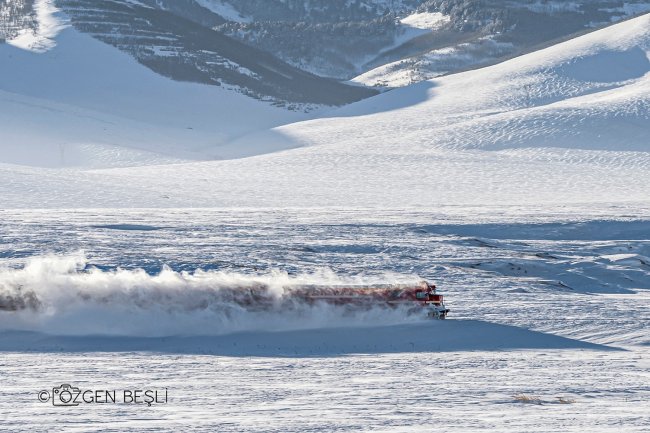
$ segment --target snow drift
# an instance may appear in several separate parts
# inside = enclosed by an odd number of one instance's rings
[[[27,352],[147,352],[205,354],[225,356],[267,356],[274,357],[337,356],[349,354],[361,354],[478,351],[536,349],[573,349],[615,351],[619,349],[603,345],[586,342],[511,326],[471,320],[454,320],[446,322],[433,322],[367,327],[335,327],[305,330],[287,330],[268,332],[240,332],[226,335],[153,337],[78,335],[45,335],[41,333],[13,331],[0,331],[0,352],[14,351]]]

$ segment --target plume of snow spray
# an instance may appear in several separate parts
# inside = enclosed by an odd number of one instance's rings
[[[369,324],[389,324],[415,320],[402,309],[378,305],[357,309],[320,302],[308,302],[291,296],[291,288],[313,285],[332,286],[397,282],[418,282],[417,278],[388,274],[371,279],[362,277],[340,277],[327,268],[311,273],[292,275],[276,270],[256,275],[218,271],[177,272],[166,266],[157,275],[150,275],[142,269],[119,269],[107,271],[92,267],[87,269],[87,261],[83,252],[72,255],[35,257],[28,260],[21,269],[0,268],[0,330],[29,330],[69,335],[88,335],[93,334],[143,336],[188,335],[214,335],[241,331],[302,329],[338,326],[363,326]]]

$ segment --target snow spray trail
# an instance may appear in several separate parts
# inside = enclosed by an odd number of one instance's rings
[[[28,330],[63,335],[89,335],[93,334],[141,336],[196,335],[215,335],[241,331],[301,329],[340,326],[385,325],[420,320],[421,316],[408,314],[408,307],[334,305],[322,302],[306,302],[291,290],[311,285],[326,286],[389,283],[418,283],[418,277],[389,274],[371,277],[341,277],[327,269],[308,274],[290,275],[278,270],[259,275],[214,271],[177,272],[165,266],[157,275],[151,275],[141,269],[102,270],[88,266],[82,253],[74,255],[33,257],[20,269],[0,268],[0,330]]]

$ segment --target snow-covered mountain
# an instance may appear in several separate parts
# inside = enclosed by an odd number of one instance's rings
[[[215,148],[241,135],[305,118],[305,113],[287,110],[220,87],[172,81],[150,70],[128,55],[70,27],[61,29],[65,24],[56,13],[50,16],[53,24],[49,29],[39,27],[0,47],[0,160],[5,163],[55,167],[77,166],[96,167],[134,165],[209,158]]]
[[[42,170],[23,157],[23,166],[3,166],[0,198],[4,207],[20,206],[263,206],[278,207],[349,206],[393,208],[423,207],[430,208],[447,205],[592,204],[603,207],[648,201],[650,150],[650,15],[645,15],[490,67],[442,77],[379,95],[330,113],[326,118],[299,122],[243,136],[220,147],[205,148],[210,157],[235,157],[249,154],[250,158],[102,170]],[[13,130],[28,136],[29,116],[22,112],[9,120]],[[35,134],[50,135],[47,127],[33,128]],[[21,100],[19,107],[34,107],[31,101]],[[2,162],[14,162],[4,153]],[[175,157],[187,160],[182,151]],[[90,160],[102,154],[96,150]]]
[[[140,1],[60,0],[56,3],[71,17],[72,26],[125,51],[156,72],[174,79],[222,86],[237,90],[252,97],[271,100],[277,103],[297,103],[339,105],[351,102],[373,95],[374,91],[325,79],[287,64],[276,57],[251,45],[247,45],[209,27],[224,20],[192,2],[148,0]]]
[[[417,82],[447,73],[480,66],[526,52],[542,44],[650,10],[648,0],[584,0],[568,2],[529,0],[486,0],[479,2],[454,0],[216,0],[1,0],[0,5],[0,39],[25,45],[24,38],[36,35],[42,40],[50,39],[43,31],[51,28],[46,13],[56,7],[62,11],[76,29],[121,49],[158,73],[174,79],[223,86],[259,99],[266,99],[295,108],[296,103],[341,105],[373,95],[374,91],[319,78],[351,79],[368,86],[395,87]]]
[[[360,75],[353,80],[364,85],[387,87],[399,87],[451,73],[493,63],[556,43],[586,31],[650,11],[650,1],[619,1],[585,0],[579,1],[521,0],[517,1],[491,0],[476,2],[461,0],[430,0],[421,5],[419,10],[434,11],[449,17],[449,23],[383,54],[364,65]]]
[[[289,65],[271,54],[240,42],[212,29],[211,26],[224,23],[224,19],[192,1],[165,2],[161,1],[98,0],[21,0],[16,3],[12,0],[0,3],[0,28],[4,27],[2,38],[11,44],[43,51],[43,47],[27,46],[23,38],[37,39],[44,27],[51,28],[50,15],[55,9],[77,30],[125,51],[140,62],[160,74],[173,79],[220,86],[258,99],[271,101],[278,105],[309,104],[341,105],[373,95],[375,91],[322,78]]]
[[[636,14],[650,11],[650,3],[646,0],[580,0],[571,2],[530,0],[486,0],[478,1],[456,0],[375,0],[356,1],[342,0],[201,0],[202,4],[229,21],[217,26],[218,30],[252,45],[260,47],[297,66],[325,76],[349,78],[372,71],[370,75],[363,75],[355,81],[370,85],[400,86],[441,75],[482,65],[539,48],[539,44],[545,44],[594,27],[599,27]]]

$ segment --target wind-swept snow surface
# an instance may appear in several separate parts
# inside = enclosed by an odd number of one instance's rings
[[[567,219],[560,214],[519,216],[516,223],[505,214],[487,225],[479,207],[475,212],[439,213],[325,211],[214,210],[0,210],[0,305],[31,292],[41,302],[16,311],[0,310],[0,373],[4,388],[0,396],[3,425],[16,432],[85,430],[184,430],[240,432],[246,431],[319,432],[341,431],[428,432],[445,419],[445,432],[621,432],[647,432],[650,356],[648,321],[650,317],[650,219],[629,220]],[[417,281],[420,277],[437,284],[451,313],[446,321],[434,321],[388,308],[352,310],[320,303],[267,311],[246,311],[223,297],[222,289],[261,283],[277,289],[288,284]],[[69,409],[38,402],[37,393],[65,383],[84,389],[129,389],[142,386],[168,389],[169,402],[151,405],[85,404]],[[535,399],[527,404],[516,397],[523,394]]]

